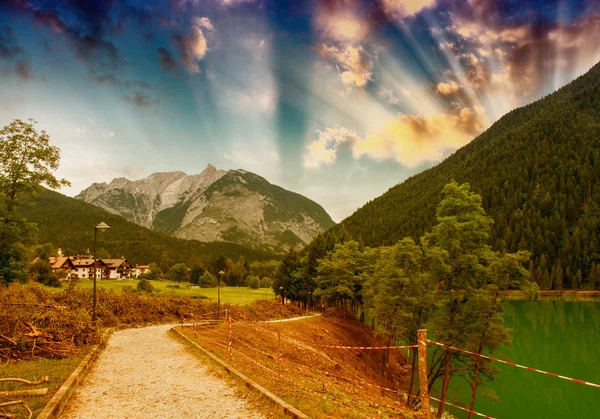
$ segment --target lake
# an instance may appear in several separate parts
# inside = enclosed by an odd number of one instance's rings
[[[600,384],[600,302],[536,301],[504,301],[506,326],[514,330],[512,337],[512,346],[501,348],[496,355],[500,358],[510,360],[516,363],[569,377]],[[528,418],[600,418],[600,389],[537,373],[496,363],[499,370],[493,382],[486,384],[483,392],[491,388],[499,398],[498,403],[487,397],[481,397],[479,391],[474,410],[499,419]],[[463,381],[457,378],[451,382],[452,392],[451,397],[468,403],[470,396],[470,387]],[[465,418],[467,414],[451,407],[450,412],[458,418]]]

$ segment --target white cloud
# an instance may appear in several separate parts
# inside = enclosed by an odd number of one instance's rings
[[[395,96],[393,91],[391,90],[393,89],[382,89],[376,94],[380,97],[386,100],[388,103],[393,104],[398,104],[401,100]]]
[[[324,131],[318,130],[318,139],[308,144],[307,151],[305,158],[305,166],[311,168],[317,167],[321,164],[334,164],[337,157],[337,151],[342,144],[355,144],[359,139],[358,134],[353,130],[342,128],[328,128]]]
[[[204,32],[214,32],[214,28],[210,20],[206,17],[196,18],[188,34],[181,37],[179,41],[179,46],[182,57],[183,64],[188,71],[192,73],[199,73],[199,67],[198,62],[204,58],[208,50],[208,43]]]
[[[115,135],[116,135],[114,131],[112,131],[108,133],[108,136],[111,137],[115,137]]]
[[[347,88],[357,87],[360,89],[364,89],[368,82],[372,80],[372,75],[373,63],[367,58],[367,54],[361,46],[348,45],[344,47],[339,48],[335,46],[329,46],[322,43],[319,47],[319,51],[321,55],[337,64],[342,82]]]
[[[84,126],[77,127],[75,128],[75,132],[78,133],[86,133],[87,131],[87,126],[83,125]]]
[[[448,82],[450,83],[446,83],[442,82],[438,83],[436,87],[438,92],[442,95],[445,96],[449,96],[457,92],[460,88],[460,87],[456,82],[452,81]]]

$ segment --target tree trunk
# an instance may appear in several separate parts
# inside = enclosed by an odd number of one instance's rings
[[[412,398],[412,394],[414,382],[415,372],[416,363],[417,351],[413,349],[412,354],[412,361],[411,374],[409,387],[408,392],[408,398],[407,402],[409,406],[411,406]]]
[[[446,352],[446,356],[444,372],[444,379],[442,385],[442,389],[437,416],[438,419],[442,417],[444,408],[445,400],[450,379],[451,367],[451,357],[450,352],[448,349]]]
[[[473,414],[472,412],[474,408],[474,404],[476,396],[477,390],[477,379],[480,366],[480,360],[478,357],[476,360],[476,364],[473,379],[471,385],[472,392],[471,399],[469,407],[468,419],[471,419]]]

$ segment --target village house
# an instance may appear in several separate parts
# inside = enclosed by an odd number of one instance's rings
[[[90,279],[94,277],[94,273],[93,269],[94,259],[88,256],[77,256],[75,257],[70,257],[75,269],[76,276],[81,279]],[[107,278],[109,274],[106,270],[106,264],[99,258],[96,262],[96,278],[100,279]]]
[[[146,274],[149,270],[149,265],[136,265],[134,272],[135,278],[139,278],[140,276],[141,275]]]
[[[58,257],[50,257],[49,262],[51,266],[53,272],[64,272],[60,279],[68,279],[76,276],[76,268],[72,261],[71,261],[69,257],[60,256]]]
[[[102,259],[102,261],[106,266],[105,270],[107,274],[106,278],[111,279],[131,279],[131,264],[123,257],[119,259]]]

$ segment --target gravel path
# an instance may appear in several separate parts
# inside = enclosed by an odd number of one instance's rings
[[[171,324],[118,331],[113,334],[93,369],[75,393],[61,417],[66,419],[143,418],[263,418],[260,414],[252,411],[246,402],[236,397],[232,388],[226,383],[210,374],[205,366],[194,356],[186,351],[183,345],[168,335]]]

